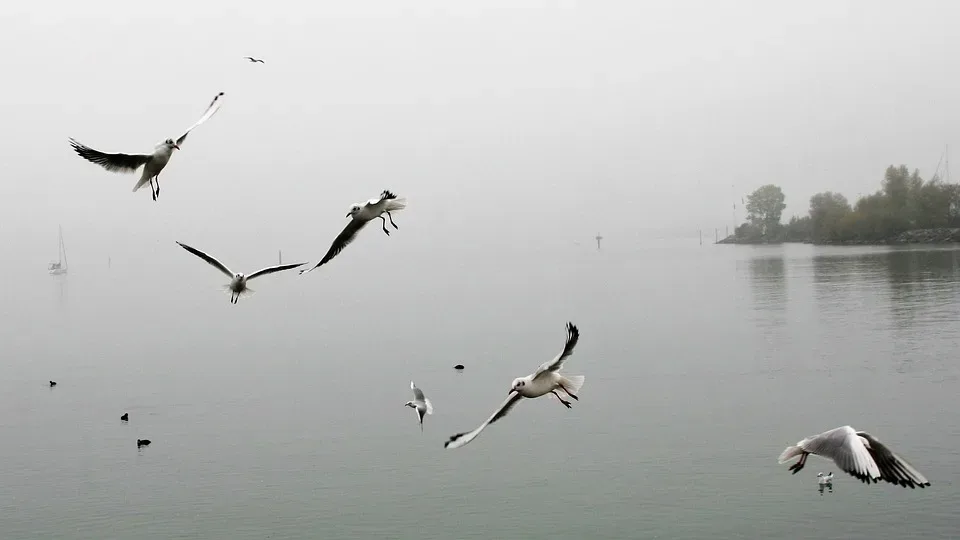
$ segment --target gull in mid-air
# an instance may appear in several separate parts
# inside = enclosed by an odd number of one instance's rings
[[[422,391],[411,381],[410,386],[414,395],[414,400],[406,402],[404,406],[413,408],[416,412],[420,423],[421,431],[423,430],[423,419],[425,414],[432,415],[433,413],[433,406],[429,399],[425,397]]]
[[[182,243],[176,242],[184,249],[202,259],[222,272],[231,278],[231,282],[225,286],[226,290],[230,291],[231,297],[230,301],[234,304],[238,302],[240,295],[255,292],[247,287],[248,281],[260,276],[291,269],[301,266],[306,263],[285,264],[264,268],[255,272],[247,276],[241,273],[235,273],[216,259],[209,255],[199,250]]]
[[[832,484],[833,477],[833,473],[831,472],[825,476],[822,472],[819,472],[817,476],[818,476],[818,483],[821,485],[827,485]]]
[[[799,456],[800,460],[788,469],[796,475],[804,466],[809,454],[816,454],[832,460],[844,471],[866,483],[879,483],[880,480],[910,488],[930,486],[930,482],[918,471],[904,459],[891,451],[875,437],[863,431],[855,431],[851,426],[843,426],[804,439],[792,446],[788,446],[780,456],[778,461],[781,465]]]
[[[160,190],[158,177],[170,159],[174,150],[179,149],[191,131],[212,117],[220,108],[220,100],[224,93],[220,92],[214,98],[200,119],[186,130],[178,139],[168,139],[156,145],[154,151],[150,154],[105,153],[88,147],[71,138],[69,142],[75,152],[83,158],[102,167],[111,172],[133,173],[143,165],[143,171],[140,179],[133,189],[134,192],[150,182],[153,199],[157,200]]]
[[[392,226],[398,230],[398,226],[393,222],[391,212],[402,210],[407,206],[405,198],[399,198],[388,190],[384,190],[379,198],[368,200],[364,205],[354,204],[345,216],[353,218],[335,239],[329,249],[320,262],[311,268],[299,271],[301,275],[327,263],[340,253],[343,249],[353,241],[360,230],[371,220],[379,217],[382,221],[382,229],[389,237],[390,233],[386,227],[386,219],[383,214],[388,217]]]
[[[567,336],[564,348],[560,354],[552,360],[544,363],[532,374],[525,377],[514,379],[508,397],[494,413],[489,418],[473,431],[461,433],[452,436],[445,444],[445,448],[456,448],[466,445],[474,439],[489,425],[504,417],[521,398],[535,398],[551,393],[556,396],[565,407],[570,408],[572,404],[559,395],[556,390],[561,390],[567,395],[575,400],[579,399],[577,395],[585,380],[585,376],[565,376],[559,373],[565,361],[573,352],[579,338],[579,332],[577,326],[567,322]]]
[[[263,63],[265,62],[261,59],[259,59],[249,56],[245,56],[244,58],[249,60],[249,62],[254,63]]]

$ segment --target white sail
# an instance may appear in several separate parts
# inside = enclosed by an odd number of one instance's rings
[[[51,275],[61,275],[67,273],[67,261],[62,232],[62,226],[59,229],[58,256],[58,262],[53,262],[48,265],[48,270]]]

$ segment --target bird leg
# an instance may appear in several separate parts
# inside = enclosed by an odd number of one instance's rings
[[[150,184],[152,197],[155,202],[157,199],[157,193],[155,189],[154,188],[154,178],[150,178]]]
[[[155,176],[156,184],[156,197],[159,197],[160,192],[159,179],[159,173]]]
[[[807,453],[803,453],[799,461],[793,465],[788,469],[794,474],[800,471],[804,466],[807,458],[809,454]]]
[[[575,400],[579,400],[578,396],[575,395],[571,393],[570,392],[566,387],[561,385],[560,387],[567,395]]]
[[[572,407],[571,403],[567,401],[562,398],[558,395],[554,389],[550,392],[557,397],[563,405],[567,407],[568,408],[572,408]]]
[[[379,217],[382,221],[382,228],[383,232],[389,236],[390,234],[385,225],[386,223],[386,219],[382,216],[384,215],[380,215]]]
[[[393,222],[392,217],[392,216],[389,211],[386,213],[389,219],[392,226],[396,229],[398,229],[398,226]]]

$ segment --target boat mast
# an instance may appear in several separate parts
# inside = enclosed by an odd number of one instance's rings
[[[67,259],[65,249],[65,244],[63,240],[62,231],[62,226],[58,226],[60,235],[60,247],[62,259],[62,265],[65,270],[67,267]]]

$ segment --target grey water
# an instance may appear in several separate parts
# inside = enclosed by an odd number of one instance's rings
[[[259,292],[233,307],[218,289],[223,277],[169,243],[160,269],[129,259],[84,265],[80,248],[73,248],[69,276],[46,276],[44,262],[11,266],[0,314],[0,534],[4,539],[522,538],[526,539],[633,538],[897,539],[955,537],[960,529],[960,438],[958,345],[960,341],[960,251],[954,248],[767,246],[697,246],[696,239],[625,246],[609,236],[599,252],[590,241],[491,252],[452,247],[440,257],[407,252],[372,234],[322,270],[301,277],[281,274],[251,285]],[[815,456],[796,477],[775,461],[783,448],[805,436],[845,424],[871,432],[909,460],[934,484],[925,490],[861,483]],[[568,411],[551,397],[522,403],[468,446],[453,451],[442,448],[447,436],[476,427],[505,398],[510,382],[560,352],[568,319],[580,326],[581,340],[565,371],[587,376],[579,401]],[[407,402],[413,378],[437,409],[421,431]],[[819,471],[836,473],[832,491],[817,489]],[[154,444],[138,451],[136,438],[150,438]]]

